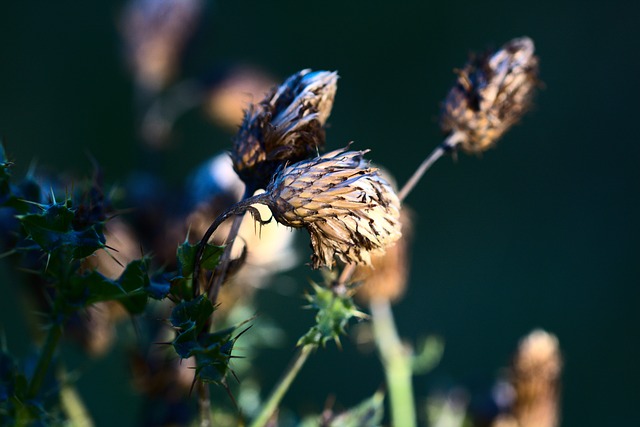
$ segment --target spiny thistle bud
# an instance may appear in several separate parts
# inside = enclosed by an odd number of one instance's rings
[[[529,38],[523,37],[509,41],[498,51],[490,55],[482,55],[472,59],[462,70],[457,71],[458,77],[456,84],[449,93],[444,103],[441,119],[441,128],[446,132],[457,132],[461,135],[460,144],[465,151],[473,153],[481,152],[492,146],[512,125],[516,123],[529,108],[534,90],[537,84],[538,59],[534,54],[534,42]]]
[[[235,139],[233,149],[231,154],[235,170],[248,187],[255,189],[266,187],[277,170],[284,164],[296,162],[312,157],[324,146],[325,136],[323,127],[331,111],[337,86],[338,73],[324,71],[312,72],[306,69],[291,76],[280,86],[267,95],[259,104],[250,106],[246,113],[242,124]]]
[[[316,158],[289,166],[279,172],[266,190],[267,203],[278,222],[294,228],[305,228],[310,232],[313,251],[312,260],[314,269],[322,266],[333,267],[335,255],[346,263],[358,263],[371,264],[371,254],[382,252],[400,238],[400,202],[389,183],[380,174],[378,169],[370,167],[363,157],[366,151],[350,151],[339,149]]]

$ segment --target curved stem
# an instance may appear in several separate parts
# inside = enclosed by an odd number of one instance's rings
[[[28,392],[28,396],[32,398],[37,396],[38,393],[46,376],[50,364],[52,360],[59,341],[62,335],[62,325],[58,323],[54,323],[49,329],[44,345],[42,349],[34,372],[29,384]]]
[[[257,209],[251,207],[252,204],[259,203],[268,204],[268,193],[263,193],[258,195],[251,197],[245,199],[232,206],[216,218],[214,222],[209,227],[199,242],[194,265],[193,278],[193,288],[194,296],[197,296],[199,289],[199,275],[201,260],[207,243],[213,234],[221,224],[231,216],[243,214],[250,211],[257,220],[263,222]]]
[[[461,132],[454,132],[447,137],[439,146],[435,148],[432,152],[422,163],[398,193],[399,201],[403,201],[406,197],[414,188],[429,168],[445,153],[452,150],[463,140],[464,136]]]
[[[265,426],[272,416],[280,402],[296,376],[306,361],[312,350],[316,348],[316,344],[308,344],[299,348],[297,352],[282,378],[273,390],[270,396],[258,415],[251,424],[250,427],[261,427]]]
[[[392,420],[392,425],[399,427],[411,427],[416,426],[416,416],[412,380],[411,355],[402,343],[399,338],[388,299],[377,299],[370,302],[371,315],[375,340],[384,368],[390,400]]]
[[[209,298],[215,307],[220,287],[224,284],[230,262],[232,250],[234,244],[244,218],[244,214],[239,214],[234,216],[232,224],[226,239],[227,245],[224,250],[214,274],[213,284],[211,286],[208,290],[208,294]],[[252,195],[251,191],[248,187],[239,203],[241,203],[246,200]]]

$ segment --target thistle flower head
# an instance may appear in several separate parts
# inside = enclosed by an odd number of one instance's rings
[[[127,59],[139,84],[154,90],[160,89],[166,85],[176,73],[179,65],[179,59],[185,45],[193,33],[204,5],[203,0],[130,0],[125,8],[122,20],[122,33],[124,39]]]
[[[344,262],[370,264],[372,254],[383,252],[401,236],[399,217],[400,203],[393,189],[376,168],[372,168],[362,157],[367,151],[348,151],[340,149],[315,158],[286,167],[277,174],[266,190],[268,197],[267,203],[277,221],[291,227],[308,229],[313,250],[312,261],[314,269],[322,266],[333,267],[336,256]]]
[[[446,98],[441,117],[441,128],[446,132],[457,132],[461,134],[461,146],[465,151],[475,153],[488,149],[514,124],[518,121],[530,106],[533,93],[537,83],[538,59],[534,54],[534,43],[530,38],[522,37],[510,41],[495,53],[474,58],[462,69],[458,71],[458,79]]]
[[[558,406],[559,402],[560,377],[562,369],[562,362],[558,338],[554,335],[542,330],[534,330],[521,341],[513,362],[511,372],[511,381],[515,391],[515,400],[512,412],[520,427],[556,427],[559,423]]]
[[[275,173],[282,165],[299,161],[312,157],[324,146],[325,136],[323,127],[331,111],[337,86],[337,73],[324,71],[312,72],[306,69],[291,76],[281,85],[268,94],[259,104],[250,106],[246,113],[242,124],[235,139],[232,154],[234,168],[243,181],[251,188],[265,188]]]

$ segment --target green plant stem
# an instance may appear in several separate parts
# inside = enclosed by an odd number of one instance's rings
[[[371,301],[370,307],[375,340],[384,368],[390,400],[392,423],[395,427],[416,427],[416,414],[413,391],[412,378],[411,355],[407,348],[402,343],[399,338],[388,299],[379,298]]]
[[[77,427],[94,427],[94,423],[89,414],[78,392],[72,384],[65,384],[60,391],[60,398],[62,406],[71,423],[72,426]]]
[[[198,387],[198,400],[199,414],[200,420],[199,427],[212,427],[211,411],[210,392],[209,385],[203,382],[198,380],[197,389]]]
[[[249,427],[262,427],[267,424],[282,399],[292,383],[294,379],[306,361],[310,353],[316,348],[316,344],[308,344],[299,348],[297,352],[282,378],[273,390],[267,401],[263,406],[260,412]]]
[[[36,397],[46,376],[50,364],[52,360],[59,341],[62,335],[62,325],[58,323],[54,323],[49,329],[47,335],[44,345],[42,349],[33,375],[29,384],[28,395],[31,398]]]

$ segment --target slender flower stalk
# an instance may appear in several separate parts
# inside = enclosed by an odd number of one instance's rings
[[[375,339],[384,367],[386,382],[389,392],[391,410],[392,424],[397,427],[413,427],[417,423],[412,381],[412,358],[411,351],[400,341],[388,298],[373,299],[370,303],[371,317]]]
[[[198,391],[198,404],[200,421],[199,423],[199,427],[212,427],[211,411],[210,392],[209,385],[199,380],[197,385]]]
[[[250,427],[263,427],[268,423],[280,402],[310,354],[317,346],[312,344],[308,344],[299,348],[283,376],[275,387],[258,415],[251,424]]]
[[[398,193],[398,198],[402,202],[415,187],[423,176],[438,159],[448,152],[454,151],[464,138],[463,134],[459,132],[455,132],[450,135],[438,146],[425,159],[412,175],[407,182]]]
[[[59,341],[63,333],[62,325],[58,323],[53,323],[49,329],[34,372],[29,384],[28,391],[28,397],[36,397],[46,376],[50,364],[52,360]]]

